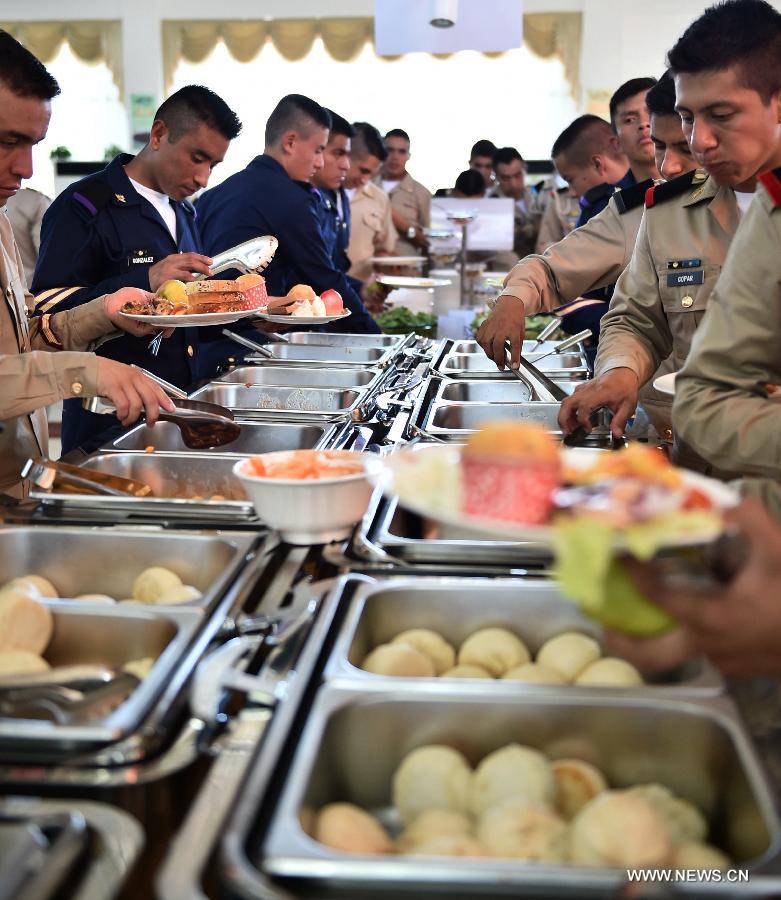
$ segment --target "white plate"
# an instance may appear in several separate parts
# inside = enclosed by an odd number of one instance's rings
[[[244,318],[258,314],[258,309],[250,309],[241,311],[175,315],[149,315],[120,313],[125,317],[144,324],[166,328],[189,327],[199,327],[229,324]]]
[[[392,287],[421,288],[431,288],[450,285],[451,279],[398,276],[382,275],[376,280],[380,283]]]
[[[418,256],[383,256],[381,257],[372,257],[370,261],[376,265],[399,266],[422,266],[426,261],[426,257]]]
[[[425,517],[445,524],[505,540],[534,543],[550,548],[553,543],[554,529],[550,526],[527,526],[466,514],[460,507],[461,479],[461,448],[440,445],[426,446],[420,445],[414,450],[401,450],[384,457],[368,459],[366,463],[368,476],[389,497],[398,497],[400,505]],[[738,494],[726,484],[682,469],[685,484],[705,492],[718,508],[730,508],[739,502]],[[665,547],[684,547],[710,542],[717,537],[721,529],[708,528],[670,537]],[[595,450],[587,448],[562,448],[562,457],[568,467],[584,467],[593,464]],[[622,543],[618,540],[615,549],[620,549]]]
[[[345,319],[351,315],[351,311],[345,308],[344,312],[338,315],[305,317],[286,315],[278,315],[268,314],[256,311],[257,318],[273,323],[293,325],[315,325],[324,324]]]
[[[675,392],[675,387],[676,373],[671,373],[661,376],[654,380],[653,386],[656,390],[665,395],[674,396]]]

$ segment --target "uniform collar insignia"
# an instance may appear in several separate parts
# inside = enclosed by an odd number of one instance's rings
[[[126,201],[124,194],[116,193],[114,195],[117,201],[121,203],[125,203]]]

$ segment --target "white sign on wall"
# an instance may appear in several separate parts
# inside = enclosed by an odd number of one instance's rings
[[[448,53],[463,50],[475,50],[485,52],[497,52],[520,47],[522,43],[522,3],[518,0],[375,0],[375,48],[378,55],[395,55],[413,52]],[[451,27],[437,27],[431,24],[432,19],[455,22]]]

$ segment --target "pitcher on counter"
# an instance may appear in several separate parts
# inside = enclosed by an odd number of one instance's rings
[[[4,207],[8,199],[20,189],[22,180],[32,175],[32,148],[46,136],[51,113],[51,99],[60,93],[59,85],[39,61],[6,32],[0,31],[0,287],[3,292],[0,314],[0,492],[18,497],[24,495],[19,472],[27,458],[48,454],[48,435],[44,407],[61,400],[99,395],[115,403],[120,420],[127,425],[137,420],[143,408],[149,423],[155,423],[160,406],[170,411],[174,405],[155,384],[136,370],[118,362],[86,351],[93,342],[113,335],[118,327],[141,338],[152,330],[118,315],[122,304],[143,294],[138,288],[125,288],[109,295],[105,292],[75,309],[27,319],[32,305],[21,260]]]
[[[77,308],[95,297],[125,285],[155,291],[168,279],[192,281],[195,273],[210,275],[210,258],[201,253],[202,247],[194,206],[186,199],[207,184],[212,170],[223,159],[232,139],[239,133],[242,123],[222,99],[204,86],[187,86],[174,93],[157,110],[148,143],[137,155],[119,154],[106,168],[75,183],[58,196],[43,218],[40,253],[32,286],[38,314]],[[238,347],[222,337],[221,329],[178,328],[153,354],[149,339],[127,336],[99,347],[98,355],[141,366],[181,388],[215,374],[221,361],[238,355]],[[63,453],[79,446],[92,450],[107,440],[107,428],[118,430],[116,418],[87,411],[77,400],[64,404],[62,432]]]

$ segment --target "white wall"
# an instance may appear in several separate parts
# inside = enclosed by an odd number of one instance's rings
[[[686,26],[711,3],[700,0],[524,0],[523,7],[526,12],[571,11],[580,10],[583,14],[583,42],[581,68],[582,99],[581,106],[585,110],[589,91],[610,92],[630,77],[660,74],[664,67],[665,54]],[[223,0],[218,6],[211,0],[67,0],[67,19],[122,19],[123,25],[126,93],[150,93],[160,97],[163,89],[159,22],[161,18],[239,18],[373,15],[373,0]],[[30,0],[25,4],[2,0],[0,4],[0,20],[62,19],[64,8],[63,0]],[[781,10],[781,0],[772,0],[775,6]],[[461,0],[462,3],[477,3],[481,0]]]

